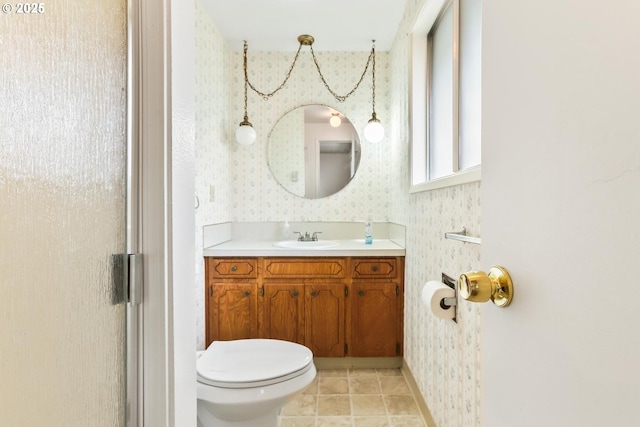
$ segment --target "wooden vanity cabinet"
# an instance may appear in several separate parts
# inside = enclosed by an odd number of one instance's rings
[[[351,329],[352,355],[362,357],[380,357],[401,355],[401,349],[399,337],[398,301],[398,286],[391,283],[354,283],[352,287],[353,295],[351,299]]]
[[[260,292],[261,298],[261,303],[259,309],[259,318],[261,321],[260,336],[264,338],[268,338],[279,339],[304,344],[305,340],[304,317],[305,319],[305,295],[304,284],[300,283],[283,283],[277,282],[263,284]]]
[[[351,355],[359,357],[386,357],[402,355],[403,301],[403,274],[404,270],[403,258],[352,258],[351,310],[350,328],[352,348]]]
[[[347,348],[345,344],[345,292],[346,286],[341,283],[307,283],[305,287],[305,345],[311,349],[313,353],[319,357],[342,357],[347,355]]]
[[[341,257],[303,258],[275,257],[262,259],[262,285],[265,293],[260,303],[261,311],[259,326],[263,337],[286,339],[303,344],[310,348],[316,357],[345,357],[345,293],[348,288],[348,263],[346,258]],[[283,314],[279,308],[283,308],[290,314]],[[294,317],[286,317],[293,313]]]
[[[258,337],[280,339],[304,344],[311,349],[316,357],[379,357],[400,356],[402,352],[404,257],[331,257],[213,258],[207,257],[205,261],[206,291],[206,346],[213,341]]]
[[[265,282],[262,288],[258,312],[260,337],[279,339],[300,343],[310,348],[317,357],[340,357],[345,355],[345,331],[344,324],[345,300],[344,293],[345,285],[341,283],[275,283]]]
[[[209,343],[215,340],[226,340],[250,338],[256,337],[258,332],[257,323],[257,292],[255,283],[214,283],[209,300],[209,308],[211,315],[207,320],[208,331],[207,336],[207,342]]]
[[[206,341],[207,347],[213,340],[226,340],[250,338],[258,337],[258,312],[257,259],[243,258],[235,259],[217,259],[206,257],[205,262],[206,287],[205,285]]]

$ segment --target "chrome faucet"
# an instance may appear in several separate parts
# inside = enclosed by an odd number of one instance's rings
[[[318,241],[318,237],[317,235],[323,233],[321,232],[313,232],[311,236],[308,231],[304,233],[297,231],[293,232],[299,234],[298,241]]]

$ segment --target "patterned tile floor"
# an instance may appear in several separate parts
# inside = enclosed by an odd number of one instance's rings
[[[279,427],[425,427],[416,402],[400,370],[396,369],[346,369],[342,370],[318,370],[318,375],[311,385],[300,395],[283,407],[279,420]]]

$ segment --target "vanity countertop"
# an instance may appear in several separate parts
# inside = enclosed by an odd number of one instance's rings
[[[268,240],[231,240],[215,245],[204,248],[202,255],[214,257],[236,257],[257,256],[282,257],[361,256],[379,257],[384,256],[405,256],[405,248],[389,239],[374,239],[372,244],[366,245],[363,239],[349,239],[345,240],[331,240],[339,244],[333,247],[308,249],[300,248],[286,248],[275,246],[276,241]]]

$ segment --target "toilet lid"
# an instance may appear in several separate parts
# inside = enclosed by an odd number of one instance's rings
[[[245,340],[223,341],[214,341],[197,361],[197,367],[198,381],[215,386],[230,388],[241,388],[256,387],[284,381],[302,374],[310,368],[313,358],[313,354],[307,347],[294,343],[285,341],[268,339],[247,339]]]

